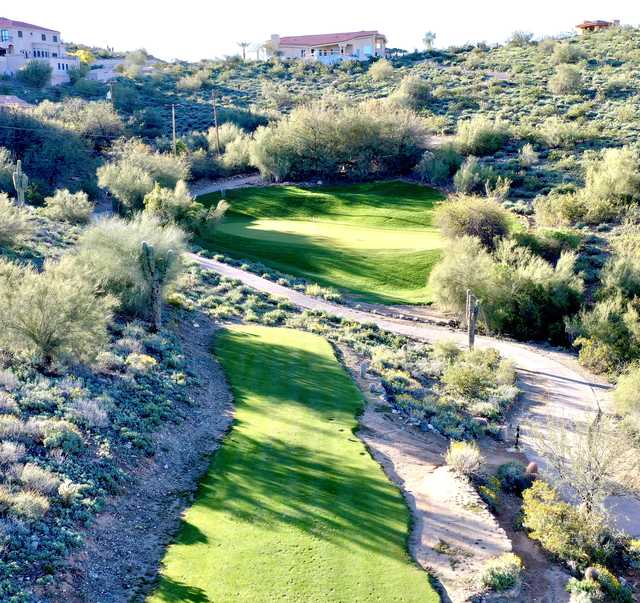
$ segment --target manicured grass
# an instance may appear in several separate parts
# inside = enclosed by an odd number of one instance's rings
[[[353,432],[363,405],[362,395],[335,358],[330,344],[317,335],[286,329],[241,326],[228,329],[216,341],[215,350],[230,383],[237,408],[234,427],[215,456],[192,507],[187,512],[176,543],[167,550],[159,587],[149,600],[153,603],[174,601],[257,602],[287,601],[304,602],[439,602],[426,574],[413,563],[405,549],[410,515],[401,496]]]
[[[236,257],[259,261],[278,270],[350,292],[362,300],[383,303],[425,303],[431,300],[426,283],[428,275],[440,256],[441,238],[432,223],[434,205],[443,198],[436,190],[409,183],[393,181],[331,187],[303,188],[292,186],[253,188],[228,191],[227,196],[233,208],[211,240],[200,242],[211,250],[220,251]],[[200,197],[201,202],[217,202],[219,195],[213,194]]]

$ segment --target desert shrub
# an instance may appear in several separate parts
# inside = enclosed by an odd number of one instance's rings
[[[493,384],[492,373],[488,367],[477,363],[462,361],[458,361],[449,365],[445,370],[442,376],[442,380],[445,390],[449,395],[466,398],[484,398]]]
[[[169,264],[162,286],[166,287],[179,274],[180,258],[185,246],[185,235],[178,227],[171,225],[162,227],[157,219],[143,213],[128,221],[117,218],[104,219],[84,231],[78,241],[77,254],[72,259],[75,269],[83,274],[99,290],[112,294],[119,302],[121,308],[125,311],[144,314],[147,310],[151,300],[151,285],[144,275],[141,260],[141,248],[144,241],[154,246],[156,261]]]
[[[5,349],[34,356],[48,364],[56,359],[92,360],[100,349],[105,345],[107,337],[107,326],[110,320],[112,301],[107,297],[97,298],[92,285],[79,274],[67,270],[64,264],[47,263],[42,273],[32,268],[4,262],[0,266],[0,297],[4,300],[0,307],[0,342]]]
[[[517,494],[521,494],[525,490],[531,486],[533,482],[533,477],[526,473],[526,467],[520,462],[515,461],[500,465],[495,475],[499,479],[502,489],[508,492],[513,492]]]
[[[508,234],[511,220],[510,213],[496,201],[492,199],[466,195],[458,195],[439,205],[436,211],[436,223],[446,237],[455,238],[466,236],[478,238],[484,246],[490,249],[494,248],[496,240]]]
[[[536,135],[546,146],[553,148],[562,148],[569,149],[579,142],[595,137],[594,133],[577,123],[565,121],[555,115],[548,118],[537,128]]]
[[[620,148],[612,148],[604,150],[601,154],[588,162],[585,171],[585,194],[588,200],[597,199],[628,202],[640,199],[640,161],[637,151],[628,146]]]
[[[516,555],[512,553],[506,553],[498,557],[490,560],[482,567],[480,579],[483,586],[493,591],[502,592],[513,589],[519,586],[524,567],[520,558]]]
[[[599,301],[590,309],[584,309],[575,320],[569,324],[569,331],[574,338],[574,345],[579,348],[579,356],[580,362],[596,372],[605,373],[614,373],[620,370],[628,363],[640,357],[640,317],[638,312],[631,303],[620,296],[616,296]]]
[[[58,477],[49,471],[38,466],[32,463],[26,463],[21,470],[19,476],[20,481],[27,489],[35,491],[45,495],[50,495],[56,493],[61,481]]]
[[[392,64],[385,59],[381,59],[372,64],[369,68],[368,72],[372,79],[376,81],[384,81],[388,80],[392,77],[394,73],[394,69]]]
[[[313,178],[346,179],[361,179],[406,173],[414,167],[424,151],[426,132],[423,121],[411,112],[403,109],[389,111],[387,105],[379,101],[371,101],[360,105],[337,107],[319,103],[294,109],[290,114],[271,126],[259,128],[256,132],[251,148],[251,162],[265,176],[279,180],[285,178],[304,180]]]
[[[83,192],[72,193],[66,189],[61,190],[57,190],[53,196],[45,198],[45,203],[44,214],[51,218],[78,224],[83,223],[87,223],[90,219],[94,206],[89,200],[87,194]]]
[[[570,603],[593,603],[601,601],[611,601],[621,603],[633,603],[635,599],[629,586],[620,582],[607,568],[596,564],[591,569],[590,575],[581,580],[575,578],[571,578],[566,585],[566,589],[571,595]]]
[[[146,195],[144,199],[145,212],[155,217],[163,225],[174,223],[188,227],[198,220],[200,214],[204,211],[204,207],[193,199],[185,182],[180,180],[173,190],[160,187],[157,183],[151,192]]]
[[[397,90],[389,97],[391,102],[402,107],[416,111],[423,109],[428,106],[431,99],[431,87],[428,81],[422,78],[415,76],[405,76],[402,80]]]
[[[89,427],[103,427],[108,425],[108,414],[104,407],[104,404],[95,399],[81,399],[75,401],[68,405],[67,409],[70,416],[72,416],[77,423]]]
[[[471,237],[463,237],[447,244],[444,251],[443,258],[434,268],[429,279],[429,283],[433,291],[436,301],[444,307],[457,313],[464,311],[466,307],[467,293],[469,289],[483,300],[493,278],[494,264],[492,256],[483,246],[479,240]]]
[[[4,440],[0,442],[0,465],[4,467],[17,463],[24,457],[26,450],[24,444],[17,443],[10,441]]]
[[[225,122],[219,126],[217,136],[216,133],[215,127],[211,127],[207,132],[208,149],[212,152],[217,152],[218,138],[220,145],[220,151],[224,152],[228,144],[246,135],[245,131],[234,123],[230,122]]]
[[[46,86],[50,83],[52,74],[52,67],[47,61],[31,60],[26,63],[26,65],[17,72],[17,77],[21,82],[30,87],[38,89],[44,88]]]
[[[97,173],[99,186],[106,188],[120,203],[127,210],[142,209],[144,197],[153,189],[154,183],[150,175],[141,168],[137,166],[122,162],[123,163],[108,163],[100,167]]]
[[[422,181],[438,185],[446,184],[456,172],[462,163],[462,158],[453,145],[442,145],[444,146],[425,151],[420,161],[415,168],[415,173]]]
[[[563,253],[555,266],[550,264],[527,249],[516,245],[514,241],[504,240],[497,246],[495,254],[491,255],[476,238],[463,237],[455,240],[446,250],[444,257],[433,269],[429,281],[436,300],[441,306],[462,316],[466,307],[466,296],[469,289],[482,301],[481,319],[492,332],[507,333],[526,339],[549,337],[563,342],[565,337],[564,318],[578,311],[583,283],[575,272],[575,254]]]
[[[184,76],[177,81],[176,86],[179,90],[192,91],[200,90],[209,79],[211,75],[210,71],[205,69],[201,69],[190,75]]]
[[[0,192],[13,193],[13,186],[12,175],[15,169],[15,164],[13,161],[10,151],[4,147],[0,147]]]
[[[57,120],[47,119],[25,111],[18,112],[0,111],[0,141],[0,146],[8,149],[14,157],[21,159],[23,171],[29,176],[30,184],[27,193],[27,199],[37,203],[41,202],[44,196],[51,194],[57,188],[67,188],[72,191],[84,190],[90,193],[95,192],[96,162],[92,146],[78,132]],[[9,189],[13,194],[13,186]],[[16,131],[21,133],[16,137]]]
[[[12,500],[11,504],[10,513],[18,518],[27,521],[37,521],[43,518],[49,510],[49,500],[44,496],[35,492],[27,491],[22,491],[12,496]]]
[[[552,93],[558,95],[578,94],[582,89],[582,78],[580,70],[576,66],[565,64],[561,64],[556,69],[555,74],[549,79],[549,88]]]
[[[583,196],[575,192],[562,193],[560,192],[552,192],[549,194],[535,199],[534,204],[535,215],[538,224],[542,226],[548,226],[559,227],[572,225],[579,221],[584,220],[587,214],[587,210]]]
[[[484,461],[476,442],[457,441],[452,441],[445,456],[446,463],[456,472],[464,476],[469,477],[477,474],[480,470]]]
[[[457,359],[462,353],[462,351],[457,343],[452,340],[441,340],[434,343],[434,347],[433,351],[435,358],[443,361],[449,363]]]
[[[6,194],[0,192],[0,246],[5,247],[11,247],[21,243],[33,232],[33,226],[27,211],[13,203]]]
[[[60,102],[42,101],[33,111],[34,115],[65,127],[78,133],[97,150],[101,149],[113,140],[124,133],[124,125],[111,103],[104,101],[88,101],[78,98],[67,98]]]
[[[551,56],[551,61],[557,65],[561,64],[576,63],[585,58],[584,52],[578,47],[569,43],[559,43],[554,45],[553,52]]]
[[[556,40],[552,38],[546,37],[539,41],[538,48],[543,54],[548,55],[552,54],[557,44]]]
[[[539,542],[542,547],[557,558],[582,570],[595,563],[609,564],[615,553],[615,543],[607,527],[606,518],[594,512],[588,513],[583,509],[562,501],[555,489],[538,479],[531,487],[523,492],[523,525],[528,531],[530,538]]]
[[[637,365],[630,368],[619,378],[614,391],[613,396],[617,411],[621,414],[626,414],[631,413],[636,414],[640,414],[640,366]]]
[[[140,140],[133,139],[117,143],[111,151],[112,161],[100,167],[98,171],[99,185],[109,190],[123,205],[128,210],[142,209],[143,197],[152,190],[154,183],[166,188],[174,188],[179,180],[186,180],[189,174],[188,167],[188,161],[186,157],[169,155],[155,152]]]
[[[45,420],[37,423],[37,428],[41,436],[43,445],[47,448],[54,449],[60,449],[67,453],[75,453],[81,451],[84,446],[82,438],[78,429],[72,423],[62,420]]]
[[[519,158],[520,164],[524,167],[531,167],[539,162],[539,156],[530,143],[527,143],[520,149],[519,154]]]
[[[556,263],[563,252],[576,251],[584,240],[579,232],[567,229],[538,228],[534,230],[515,232],[512,236],[519,246],[526,247],[539,256],[552,263]]]
[[[248,135],[243,134],[230,141],[225,145],[225,149],[222,161],[223,166],[233,172],[240,172],[245,171],[251,167],[251,139]]]
[[[505,144],[509,137],[509,130],[507,125],[503,122],[499,120],[492,120],[482,115],[477,115],[467,120],[462,120],[458,122],[455,143],[457,148],[462,154],[479,156],[488,155],[496,152]]]
[[[525,47],[532,43],[533,37],[533,33],[524,31],[516,31],[511,34],[508,42],[512,45],[518,47]]]
[[[81,496],[83,491],[87,487],[82,484],[77,484],[66,478],[58,487],[58,495],[63,503],[67,505],[71,504]]]
[[[492,168],[481,164],[475,156],[468,156],[454,175],[453,182],[456,192],[463,194],[485,192],[494,180],[496,180],[496,176]]]

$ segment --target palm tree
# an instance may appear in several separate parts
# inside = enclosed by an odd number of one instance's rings
[[[424,34],[424,36],[422,40],[425,46],[430,51],[433,47],[434,42],[436,38],[436,34],[433,32],[429,31]]]
[[[239,42],[238,45],[242,50],[242,55],[243,61],[246,60],[246,50],[248,46],[249,48],[250,43],[248,42]]]

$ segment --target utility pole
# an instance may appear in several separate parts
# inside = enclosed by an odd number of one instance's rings
[[[214,119],[214,123],[216,138],[216,143],[217,155],[220,156],[220,146],[219,129],[217,113],[217,102],[215,89],[212,93],[213,115]]]
[[[177,153],[176,129],[176,121],[175,108],[175,104],[172,104],[172,142],[173,154],[176,155]]]
[[[470,289],[467,290],[466,309],[466,318],[468,330],[468,345],[470,350],[474,348],[478,314],[479,314],[480,304],[479,300],[475,296]]]

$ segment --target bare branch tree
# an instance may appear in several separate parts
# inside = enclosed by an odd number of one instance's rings
[[[565,423],[556,425],[542,433],[537,434],[536,443],[542,455],[550,465],[551,471],[550,479],[576,496],[578,500],[588,512],[600,512],[607,497],[614,495],[636,494],[640,493],[640,456],[617,420],[599,412],[582,434],[578,425]]]

